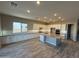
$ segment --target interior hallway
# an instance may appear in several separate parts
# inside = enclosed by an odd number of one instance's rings
[[[70,57],[72,58],[75,57],[73,58],[77,57],[78,59],[79,55],[79,42],[75,42],[70,40],[64,40],[62,45],[60,46],[62,47],[57,48],[53,46],[51,47],[50,45],[42,43],[43,42],[39,41],[39,38],[34,38],[36,39],[31,39],[27,41],[19,42],[14,44],[8,45],[0,49],[0,57],[5,57],[5,58],[9,57],[18,58],[26,58],[24,57],[29,58],[34,58],[34,57],[38,58],[36,57],[40,58],[44,57],[42,58],[48,58],[53,57],[51,58],[57,57],[55,58],[62,57],[67,57],[65,58]]]

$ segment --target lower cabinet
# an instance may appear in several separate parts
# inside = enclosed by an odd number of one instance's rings
[[[27,34],[20,34],[7,36],[4,36],[0,39],[2,40],[2,44],[8,44],[20,41],[26,40],[39,37],[39,34],[33,33],[29,33]]]

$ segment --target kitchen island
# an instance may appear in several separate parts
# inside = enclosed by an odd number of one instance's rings
[[[59,46],[61,43],[61,39],[60,41],[61,37],[59,35],[57,36],[58,35],[48,34],[41,34],[40,37],[40,41],[44,42],[42,43],[47,43],[52,45],[55,46]]]

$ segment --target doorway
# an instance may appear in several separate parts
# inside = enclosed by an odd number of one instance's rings
[[[68,40],[72,39],[72,35],[73,29],[73,24],[68,24],[67,29],[67,38]]]

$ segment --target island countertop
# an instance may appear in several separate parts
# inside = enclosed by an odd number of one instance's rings
[[[56,38],[60,39],[62,36],[51,33],[46,34],[43,33],[40,35],[44,35],[50,37]]]

